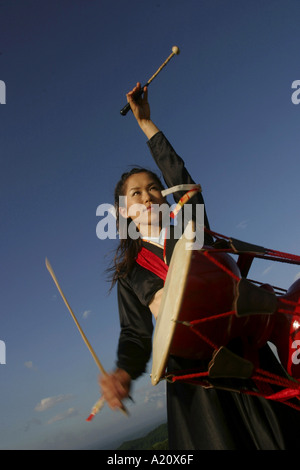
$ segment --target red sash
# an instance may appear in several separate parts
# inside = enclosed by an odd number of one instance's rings
[[[167,274],[168,270],[168,266],[164,263],[164,261],[160,259],[157,255],[153,253],[149,250],[144,247],[142,247],[136,259],[136,261],[138,264],[152,272],[165,281]]]

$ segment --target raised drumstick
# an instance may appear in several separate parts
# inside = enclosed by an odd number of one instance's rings
[[[150,78],[144,86],[142,87],[140,92],[135,94],[135,97],[139,97],[143,92],[143,90],[146,85],[146,88],[167,64],[171,59],[174,55],[179,55],[180,51],[178,47],[177,46],[173,46],[172,48],[172,52],[165,61],[158,69]],[[120,110],[121,115],[125,116],[131,108],[129,103],[128,103]]]

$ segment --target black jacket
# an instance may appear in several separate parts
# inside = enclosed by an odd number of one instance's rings
[[[152,349],[152,335],[153,331],[152,316],[148,306],[156,292],[163,287],[163,281],[156,275],[136,263],[127,278],[118,280],[118,300],[121,330],[119,341],[117,366],[127,371],[134,380],[143,373],[150,358]],[[151,153],[163,176],[165,183],[169,188],[180,184],[191,184],[195,183],[185,167],[184,161],[177,154],[162,132],[158,132],[148,142]],[[173,238],[172,233],[167,241],[166,257],[165,261],[169,264],[173,249],[177,240]],[[163,260],[163,248],[147,242],[141,242]],[[195,208],[197,204],[205,204],[201,192],[191,198],[188,204]],[[175,202],[179,201],[185,191],[179,191],[173,194]],[[209,227],[207,216],[205,210],[204,221],[205,227]],[[205,244],[211,243],[211,238],[206,235]],[[195,216],[195,211],[191,211],[191,217]]]

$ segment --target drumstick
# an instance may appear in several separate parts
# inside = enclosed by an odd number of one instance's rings
[[[91,354],[95,361],[99,369],[103,375],[107,374],[102,365],[92,347],[84,333],[81,327],[66,298],[60,286],[52,268],[47,258],[46,259],[46,266],[51,276],[67,307],[80,333]]]
[[[103,375],[107,375],[107,373],[102,365],[90,343],[84,333],[79,323],[68,302],[60,286],[53,270],[47,258],[46,259],[46,266],[54,282],[72,317],[81,335],[91,354],[99,369]],[[121,411],[123,411],[127,415],[127,411],[124,406],[122,406]],[[100,399],[102,404],[104,402]]]
[[[147,87],[167,64],[171,59],[174,55],[179,55],[180,51],[178,47],[177,46],[173,46],[172,48],[172,52],[168,57],[158,69],[150,78],[147,82],[141,89],[141,91],[135,94],[136,99],[137,98],[142,95],[144,87]],[[123,116],[127,114],[130,109],[130,105],[128,102],[121,110],[120,112]]]

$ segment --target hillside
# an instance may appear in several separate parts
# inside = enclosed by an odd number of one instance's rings
[[[117,450],[168,450],[168,441],[167,424],[162,424],[156,428],[143,437],[136,439],[124,442]]]

